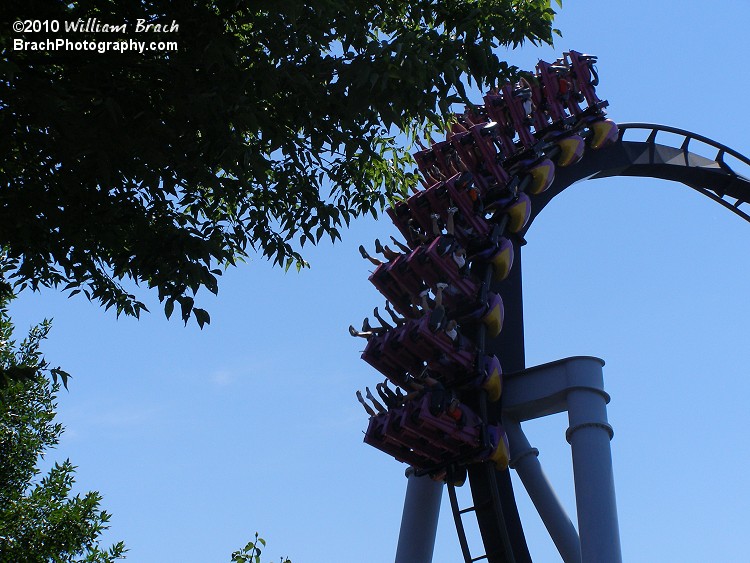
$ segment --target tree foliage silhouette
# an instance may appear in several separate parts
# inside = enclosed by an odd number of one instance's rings
[[[407,150],[394,137],[399,131],[413,137],[427,126],[439,126],[452,103],[468,101],[464,84],[493,85],[516,71],[494,53],[497,47],[552,42],[554,13],[548,0],[329,0],[325,2],[209,0],[185,3],[162,0],[126,2],[10,0],[0,6],[3,21],[59,21],[59,32],[13,32],[10,25],[0,29],[0,205],[1,274],[19,289],[55,286],[74,294],[80,292],[119,313],[138,316],[146,307],[136,294],[138,284],[155,290],[169,317],[177,305],[184,321],[193,316],[201,327],[210,320],[207,312],[194,304],[201,287],[216,294],[221,270],[255,252],[286,268],[304,266],[303,247],[324,237],[335,240],[354,217],[376,212],[415,183]],[[131,50],[45,48],[47,41],[130,43]],[[139,19],[174,31],[135,33]],[[96,32],[96,25],[125,26],[122,32]],[[78,22],[77,33],[65,27]]]

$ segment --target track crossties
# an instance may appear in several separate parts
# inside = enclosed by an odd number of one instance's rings
[[[582,180],[621,176],[651,177],[681,183],[705,195],[744,219],[750,221],[749,206],[743,204],[750,202],[750,180],[735,170],[740,167],[750,170],[750,159],[735,150],[706,137],[681,129],[664,125],[641,123],[620,123],[617,142],[599,151],[588,151],[576,166],[558,171],[555,180],[548,190],[534,198],[531,219],[523,231],[526,232],[535,218],[552,198],[574,183]],[[631,140],[638,137],[645,140]]]

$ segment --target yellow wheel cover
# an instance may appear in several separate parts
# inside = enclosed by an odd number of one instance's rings
[[[614,143],[618,135],[618,129],[617,125],[614,121],[607,119],[592,123],[590,127],[593,132],[593,136],[591,140],[590,146],[596,150],[608,145]]]
[[[503,314],[502,305],[498,304],[483,317],[482,321],[486,326],[489,338],[495,338],[501,331],[503,322]]]
[[[532,179],[530,186],[526,191],[531,194],[534,195],[544,192],[553,183],[555,168],[551,160],[546,159],[529,170],[529,173]]]
[[[493,280],[497,282],[503,281],[508,275],[512,266],[514,255],[512,246],[509,247],[495,255],[492,259],[493,269]]]
[[[508,447],[504,439],[501,439],[497,447],[490,457],[490,458],[495,464],[497,469],[501,471],[507,469],[509,464],[510,458]]]
[[[487,397],[490,402],[496,402],[500,397],[502,393],[502,379],[496,369],[490,376],[486,382],[481,387],[487,392]]]
[[[582,158],[584,142],[580,136],[576,135],[572,135],[557,142],[557,146],[561,149],[561,155],[559,156],[557,164],[562,167],[569,166],[577,162]]]

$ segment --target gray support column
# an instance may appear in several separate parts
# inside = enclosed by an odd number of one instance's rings
[[[416,477],[410,467],[406,472],[408,482],[395,561],[395,563],[431,563],[433,554],[443,487],[443,483],[434,481],[428,476]]]
[[[503,425],[509,440],[511,455],[510,466],[515,469],[550,535],[562,558],[565,563],[581,563],[581,547],[577,531],[553,490],[542,469],[538,457],[538,450],[532,448],[521,427],[520,422],[504,420]]]
[[[608,398],[602,387],[598,388],[588,387],[571,387],[566,396],[570,426],[565,435],[571,446],[582,559],[584,563],[618,563],[622,562],[610,443],[613,431],[607,420],[606,405]]]
[[[520,422],[567,411],[570,425],[566,435],[572,451],[581,556],[582,563],[621,563],[621,554],[610,445],[613,432],[607,420],[606,405],[610,398],[604,390],[602,367],[604,363],[601,359],[585,356],[577,356],[530,368],[514,374],[506,374],[503,396],[504,419]]]

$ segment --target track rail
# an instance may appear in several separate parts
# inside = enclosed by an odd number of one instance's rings
[[[473,505],[463,509],[459,507],[454,485],[448,482],[449,496],[458,537],[465,563],[484,561],[491,563],[531,563],[513,493],[508,470],[498,471],[491,461],[469,465],[467,469]],[[472,557],[463,524],[463,514],[474,513],[478,523],[483,544],[484,554]],[[478,406],[482,420],[489,422],[498,422],[497,413],[490,411],[486,394],[481,391]],[[477,330],[476,339],[479,348],[485,353],[492,346],[492,341],[487,339],[485,327],[480,325]],[[494,234],[495,239],[504,234],[507,223],[507,216],[499,224]],[[483,276],[485,285],[489,287],[491,283],[492,267],[488,265]]]
[[[708,180],[701,178],[705,183],[694,183],[690,181],[683,182],[731,211],[746,220],[750,222],[750,214],[740,208],[750,197],[750,181],[739,174],[726,162],[726,156],[730,155],[750,168],[750,159],[736,151],[707,137],[674,127],[642,123],[631,123],[620,125],[620,139],[622,140],[626,131],[643,130],[650,130],[647,141],[649,149],[649,159],[652,165],[660,164],[677,165],[673,163],[660,162],[664,157],[657,149],[656,139],[659,132],[671,133],[683,137],[683,142],[679,148],[681,161],[680,166],[690,169],[695,168],[714,170],[717,165],[720,174],[712,176]],[[698,162],[701,157],[689,151],[691,141],[699,142],[717,151],[711,163],[703,164]]]
[[[581,161],[574,166],[557,170],[555,181],[547,191],[534,197],[531,218],[524,231],[528,231],[534,219],[552,198],[574,183],[586,179],[594,179],[618,176],[652,177],[681,183],[699,192],[750,223],[750,211],[740,207],[750,202],[750,180],[737,172],[727,161],[727,155],[750,168],[750,159],[735,150],[707,137],[682,129],[658,124],[638,123],[618,123],[619,135],[618,141],[611,146],[597,151],[587,151]],[[683,139],[678,147],[658,143],[660,133],[668,133]],[[699,143],[716,154],[711,158],[691,152],[690,148]],[[636,133],[646,133],[646,141],[627,140]]]

